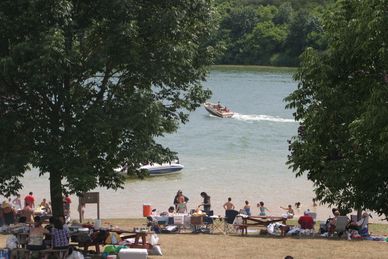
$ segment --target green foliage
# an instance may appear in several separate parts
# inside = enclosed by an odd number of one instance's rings
[[[388,180],[387,167],[387,142],[388,116],[387,99],[388,75],[387,50],[388,31],[386,30],[388,22],[385,0],[355,1],[340,1],[336,7],[325,15],[326,39],[329,47],[325,52],[309,49],[303,54],[302,65],[295,77],[300,82],[296,91],[286,98],[288,108],[296,109],[295,118],[302,122],[297,135],[290,142],[290,154],[288,163],[298,176],[305,174],[314,184],[317,197],[322,202],[342,208],[369,209],[388,216],[387,193]]]
[[[216,2],[216,7],[220,17],[220,25],[216,36],[214,37],[224,50],[218,58],[216,63],[223,64],[257,64],[268,65],[297,66],[299,63],[299,57],[304,50],[308,47],[312,47],[322,49],[326,49],[326,42],[323,38],[323,30],[321,24],[321,16],[326,7],[333,2],[332,0],[310,1],[295,1],[291,0],[281,1],[245,0],[220,0]],[[272,24],[276,25],[265,29],[274,31],[264,33],[261,38],[257,28],[265,26],[264,24]],[[271,48],[266,43],[270,34],[274,35],[275,46]],[[280,36],[282,42],[276,42]]]
[[[123,185],[123,177],[112,170],[119,165],[129,165],[129,173],[143,175],[135,170],[141,162],[148,161],[162,162],[172,160],[177,154],[155,142],[154,137],[175,131],[180,123],[188,120],[188,112],[193,110],[209,97],[210,92],[201,88],[201,81],[205,79],[207,65],[211,64],[215,49],[207,42],[213,28],[212,8],[209,1],[175,1],[166,3],[162,1],[102,0],[97,1],[43,0],[34,1],[28,0],[15,1],[5,0],[0,3],[0,108],[0,194],[5,195],[15,194],[21,187],[20,179],[28,166],[38,167],[42,174],[50,173],[51,196],[55,213],[60,214],[62,192],[81,193],[99,186],[116,189]]]

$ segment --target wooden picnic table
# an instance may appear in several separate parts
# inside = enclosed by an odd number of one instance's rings
[[[266,216],[249,216],[237,215],[237,217],[241,217],[242,219],[242,224],[238,224],[238,226],[241,230],[242,231],[242,235],[246,234],[247,236],[247,231],[248,227],[252,227],[263,226],[267,227],[269,224],[278,222],[282,222],[282,224],[286,225],[287,218],[282,217]],[[281,235],[284,236],[285,234],[285,229],[281,227]]]

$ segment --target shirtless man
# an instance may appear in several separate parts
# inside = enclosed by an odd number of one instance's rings
[[[226,210],[234,210],[235,208],[234,204],[231,202],[231,198],[229,197],[227,202],[223,205],[223,208]]]

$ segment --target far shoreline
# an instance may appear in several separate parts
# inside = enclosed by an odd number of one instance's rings
[[[225,65],[214,65],[210,66],[210,71],[220,71],[224,70],[231,71],[229,70],[244,71],[267,72],[275,72],[290,73],[294,73],[297,71],[298,67],[281,67],[273,66],[253,65],[227,65],[223,64]]]

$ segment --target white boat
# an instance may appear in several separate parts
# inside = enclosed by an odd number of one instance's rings
[[[218,102],[217,104],[208,102],[207,101],[204,105],[205,109],[211,114],[218,117],[225,118],[229,118],[233,116],[234,114],[234,112],[230,111],[227,107],[222,105]]]
[[[160,164],[154,163],[152,164],[144,165],[139,168],[140,169],[144,169],[148,171],[150,176],[153,176],[166,175],[179,173],[184,167],[184,166],[178,163],[164,163]]]
[[[180,173],[180,171],[185,167],[177,161],[176,162],[157,164],[159,163],[152,163],[145,165],[140,166],[137,170],[141,170],[143,169],[148,171],[150,177],[151,176],[158,176],[174,174]],[[126,174],[128,172],[127,171],[126,167],[120,167],[113,170],[115,171],[122,174]]]

